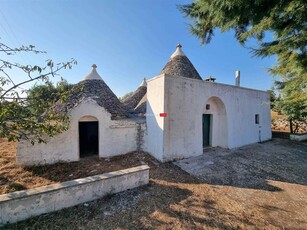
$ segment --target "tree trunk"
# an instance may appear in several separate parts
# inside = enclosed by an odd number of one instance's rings
[[[292,135],[293,131],[293,124],[292,119],[289,120],[290,126],[290,132]]]

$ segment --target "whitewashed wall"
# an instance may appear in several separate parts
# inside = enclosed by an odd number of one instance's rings
[[[163,75],[147,81],[147,99],[146,116],[147,134],[148,132],[147,139],[147,146],[148,152],[154,156],[157,159],[163,161],[163,145],[164,141],[163,140],[164,136],[163,132],[164,128],[164,118],[160,117],[159,114],[164,112],[165,110],[164,106],[165,104],[164,100],[165,96],[164,95],[165,91],[164,86],[164,80]]]
[[[160,156],[162,150],[162,161],[166,161],[193,156],[199,155],[203,153],[202,140],[202,114],[213,114],[213,129],[211,142],[212,146],[217,146],[233,148],[257,142],[267,140],[271,138],[269,95],[267,92],[228,85],[209,82],[186,78],[161,75],[156,78],[152,79],[148,85],[147,92],[149,96],[158,90],[154,87],[158,86],[164,95],[164,104],[153,100],[161,100],[155,97],[148,97],[148,104],[163,104],[164,111],[169,115],[165,118],[153,117],[156,119],[147,119],[148,133],[148,139],[152,143],[148,144],[149,153],[155,149],[149,146],[161,145],[161,140],[152,139],[152,132],[149,130],[157,130],[163,132],[163,150],[160,146]],[[161,107],[151,106],[152,113],[157,113],[161,111]],[[260,114],[260,125],[255,124],[255,114]],[[211,104],[210,111],[206,111],[206,104]],[[220,110],[224,105],[226,112],[224,113]]]
[[[70,114],[71,119],[70,128],[65,132],[47,140],[47,144],[35,144],[33,147],[28,141],[21,141],[17,147],[16,162],[20,165],[47,164],[51,164],[60,161],[77,161],[80,159],[79,148],[79,130],[78,125],[80,119],[88,118],[89,116],[94,117],[98,120],[99,124],[98,133],[99,131],[99,157],[110,157],[127,153],[138,149],[137,142],[137,129],[138,125],[135,121],[127,119],[123,120],[111,120],[111,114],[101,107],[93,100],[89,98],[85,100],[72,110]],[[144,141],[143,149],[146,150],[146,142]]]
[[[69,130],[48,140],[48,144],[36,144],[32,146],[27,142],[19,142],[17,149],[17,164],[27,165],[38,164],[49,164],[61,161],[79,161],[79,138],[78,123],[80,119],[89,116],[97,118],[99,125],[99,157],[110,157],[123,154],[131,151],[140,150],[148,151],[156,158],[162,161],[166,161],[203,154],[202,139],[202,114],[213,114],[212,127],[211,145],[232,148],[270,139],[271,135],[269,96],[267,92],[228,85],[203,81],[199,80],[179,77],[161,75],[147,81],[147,105],[146,124],[132,119],[116,120],[111,120],[111,114],[101,107],[93,99],[86,99],[71,111],[71,126]],[[255,124],[255,114],[260,114],[260,124]],[[168,113],[166,118],[160,117],[159,113]],[[210,110],[206,110],[206,104],[210,104]]]
[[[225,106],[223,102],[217,97],[212,96],[214,97],[210,97],[205,104],[210,106],[210,109],[206,109],[206,105],[204,108],[203,114],[210,114],[211,116],[211,128],[210,145],[214,147],[214,146],[218,146],[226,148],[228,147],[228,130],[227,115]]]

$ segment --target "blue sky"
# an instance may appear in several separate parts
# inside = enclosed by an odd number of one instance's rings
[[[87,1],[73,0],[62,1],[58,0],[49,1],[27,0],[0,0],[0,32],[1,42],[15,47],[32,44],[38,49],[47,51],[47,54],[34,55],[29,53],[18,56],[15,60],[22,63],[42,64],[45,59],[52,59],[56,62],[68,61],[72,57],[79,62],[72,70],[62,71],[62,76],[71,83],[78,82],[91,71],[91,66],[94,62],[98,67],[97,71],[117,96],[121,96],[128,92],[135,90],[144,77],[151,78],[158,75],[174,51],[177,43],[181,43],[186,54],[203,78],[210,76],[217,78],[217,82],[229,84],[234,84],[236,70],[241,70],[241,86],[264,90],[270,89],[273,79],[265,70],[275,64],[275,58],[267,58],[263,59],[252,57],[248,50],[239,45],[234,38],[232,32],[220,34],[218,30],[210,45],[203,46],[198,39],[190,34],[188,27],[190,21],[179,12],[176,5],[189,3],[192,1],[182,0],[132,0],[128,1],[118,0],[91,0]],[[15,73],[15,78],[21,79],[21,75]]]

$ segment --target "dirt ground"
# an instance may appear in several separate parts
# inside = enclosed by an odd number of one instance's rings
[[[213,185],[223,185],[224,191],[228,196],[237,201],[246,205],[246,208],[255,208],[262,213],[263,217],[281,228],[285,227],[291,229],[300,227],[307,230],[307,143],[295,143],[280,139],[261,144],[255,144],[232,150],[228,150],[220,148],[208,149],[204,155],[179,161],[175,163],[184,170],[193,175],[205,183]]]
[[[59,163],[45,166],[25,167],[20,167],[15,165],[16,149],[16,143],[12,142],[8,142],[4,139],[0,139],[0,194],[3,194],[16,191],[38,187],[54,183],[90,176],[123,169],[144,164],[146,159],[147,162],[156,161],[151,157],[144,153],[133,152],[120,157],[114,157],[110,159],[99,159],[98,156],[94,156],[81,159],[79,162],[63,163]]]
[[[218,149],[212,149],[204,153],[204,167],[200,167],[203,173],[193,176],[184,171],[172,163],[158,163],[149,156],[142,160],[150,165],[150,183],[144,186],[113,195],[91,202],[62,210],[54,213],[42,215],[16,224],[6,226],[5,229],[307,229],[307,143],[295,143],[287,140],[275,139],[266,143],[252,145],[229,151]]]

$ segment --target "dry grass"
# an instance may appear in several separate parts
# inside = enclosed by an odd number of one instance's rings
[[[287,141],[278,142],[274,141],[270,143],[270,151],[266,152],[267,144],[258,144],[258,150],[263,151],[262,155],[255,158],[255,145],[251,146],[252,151],[243,148],[233,161],[237,163],[240,168],[249,162],[247,174],[243,170],[240,179],[246,181],[247,187],[237,185],[236,172],[230,181],[231,175],[221,174],[220,179],[216,178],[213,182],[210,178],[204,180],[195,178],[171,163],[160,163],[148,156],[138,160],[140,164],[144,162],[150,165],[150,183],[145,186],[102,198],[95,201],[69,208],[53,213],[47,214],[14,224],[5,226],[4,229],[307,229],[307,186],[306,177],[307,161],[306,153],[307,145],[291,143]],[[223,164],[223,168],[215,163],[216,168],[212,168],[212,175],[218,174],[224,170],[237,170],[233,165]],[[261,185],[266,184],[277,189],[270,189],[266,186],[250,186],[249,181],[259,178]],[[122,157],[130,164],[133,157]],[[292,170],[293,164],[297,164],[299,168]],[[231,155],[227,155],[229,160],[232,159]],[[288,161],[292,162],[288,168]],[[294,181],[301,181],[300,185]]]
[[[85,158],[78,162],[64,163],[59,163],[51,165],[27,167],[16,166],[15,162],[16,152],[16,143],[12,142],[8,142],[4,139],[0,139],[0,194],[3,194],[20,190],[33,188],[59,182],[90,176],[123,169],[143,164],[145,161],[149,162],[156,161],[145,153],[132,152],[120,157],[114,157],[110,159],[100,159],[96,156]]]
[[[197,180],[170,163],[152,166],[150,184],[142,187],[90,202],[86,206],[80,205],[50,214],[48,214],[15,224],[6,226],[7,229],[119,229],[243,229],[259,227],[264,228],[277,229],[275,226],[259,216],[257,210],[246,208],[244,204],[238,202],[225,195],[220,186],[213,186],[201,183]]]
[[[24,186],[22,184],[26,183],[26,178],[28,178],[31,173],[25,171],[21,168],[16,168],[15,161],[16,147],[16,143],[8,142],[4,139],[0,139],[0,194],[6,193],[19,190],[24,189]]]
[[[271,118],[272,120],[277,119],[281,119],[285,118],[285,116],[281,114],[279,114],[276,112],[271,110]]]
[[[284,115],[279,114],[276,112],[271,110],[271,124],[272,130],[273,132],[290,133],[290,128],[289,126],[285,127],[281,127],[280,125],[277,125],[277,128],[276,125],[273,124],[275,124],[277,120],[282,119],[286,118],[285,117]]]
[[[271,123],[272,131],[276,133],[272,134],[275,135],[277,138],[278,136],[282,137],[283,133],[285,134],[290,133],[290,124],[287,118],[283,115],[276,113],[278,112],[271,111]],[[307,124],[305,120],[305,122],[299,121],[293,121],[293,126],[294,132],[299,133],[307,133]],[[287,136],[286,134],[285,137]],[[297,129],[296,127],[297,125]],[[280,136],[279,134],[280,132]]]

